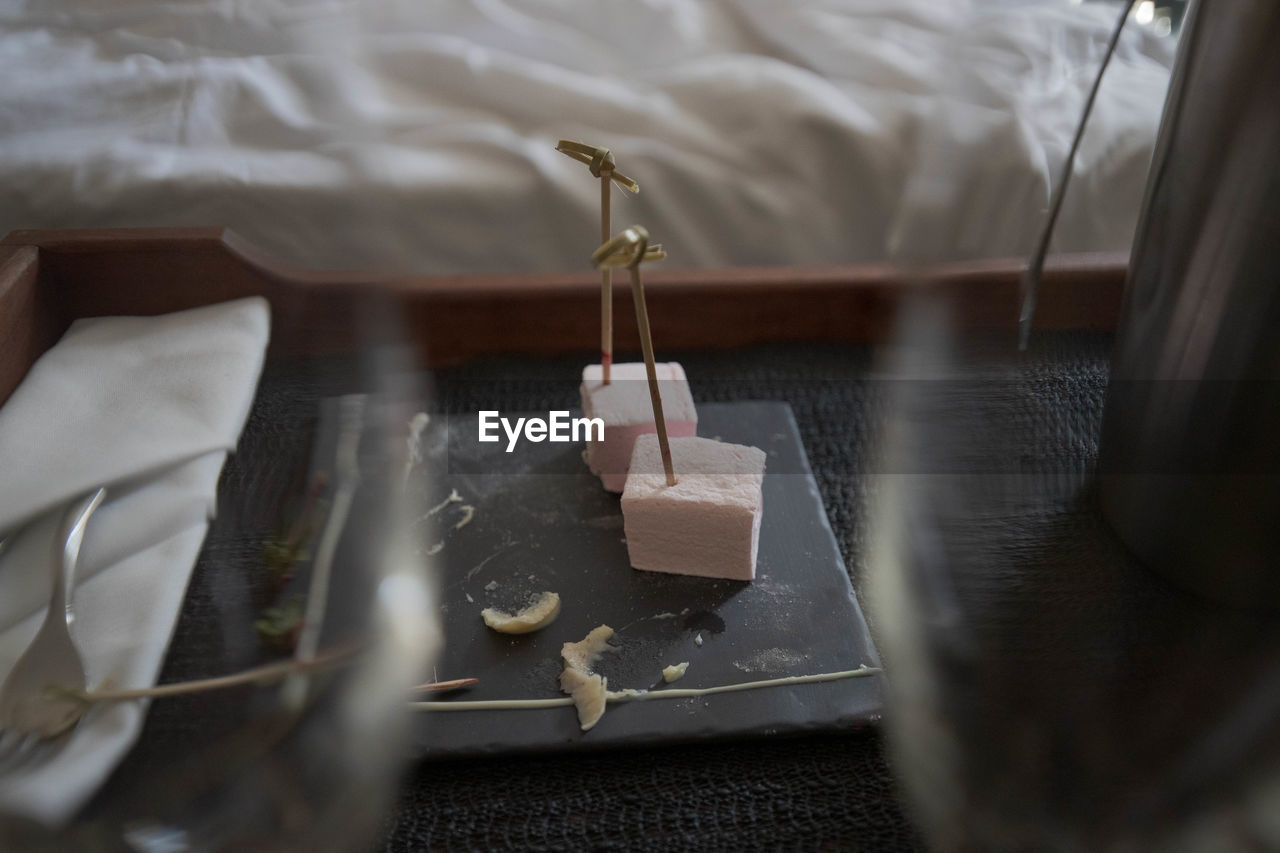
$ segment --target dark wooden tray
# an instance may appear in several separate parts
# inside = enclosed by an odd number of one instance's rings
[[[589,270],[564,274],[455,276],[408,278],[374,274],[302,271],[281,265],[232,232],[219,228],[14,231],[0,241],[0,402],[5,401],[33,363],[77,317],[157,314],[254,294],[267,296],[273,307],[272,355],[345,352],[377,340],[409,343],[425,367],[492,353],[548,354],[597,349],[599,300],[596,274]],[[1015,331],[1020,261],[995,260],[910,269],[880,265],[822,268],[749,268],[689,271],[656,269],[645,277],[651,321],[663,349],[722,348],[772,341],[878,341],[889,337],[898,307],[909,293],[925,288],[949,294],[964,329]],[[1109,255],[1058,256],[1047,267],[1036,317],[1036,328],[1108,330],[1115,326],[1125,274],[1125,256]],[[620,295],[615,314],[615,334],[619,353],[639,348],[628,295]]]
[[[421,366],[434,367],[500,352],[539,355],[596,350],[598,343],[598,284],[592,271],[555,275],[402,278],[368,273],[322,273],[285,268],[223,228],[13,232],[0,241],[0,403],[6,400],[31,367],[77,317],[158,314],[249,295],[265,295],[274,309],[269,372],[298,373],[296,356],[346,355],[378,341],[407,343]],[[911,270],[879,266],[798,269],[656,270],[647,277],[650,314],[663,349],[727,348],[774,341],[874,342],[889,339],[898,309],[910,294],[926,288],[949,295],[965,328],[1015,334],[1019,261],[990,261]],[[189,724],[197,705],[178,699],[153,705],[147,723],[160,737],[144,738],[99,796],[93,815],[140,813],[128,805],[135,794],[150,814],[157,769],[199,744],[211,749],[236,726],[239,697],[228,697],[220,730]],[[1046,271],[1037,320],[1037,328],[1107,330],[1115,325],[1126,270],[1123,256],[1058,257]],[[246,575],[259,570],[260,541],[248,546],[241,526],[264,538],[273,531],[251,509],[278,504],[291,484],[275,478],[253,478],[253,467],[241,472],[256,500],[240,513],[222,512],[212,536],[224,549],[200,559],[221,563],[235,556]],[[207,645],[221,636],[196,616],[215,607],[219,584],[240,584],[235,575],[220,576],[203,591],[206,599],[187,609],[189,635],[177,637],[175,648],[186,642],[186,658],[166,663],[170,679],[210,675]],[[277,447],[281,437],[265,423],[231,465],[238,469]],[[634,351],[638,344],[628,296],[620,296],[615,312],[618,352]],[[638,705],[617,710],[615,722],[647,713]],[[275,399],[301,407],[294,394],[282,392],[277,378]],[[853,690],[878,690],[878,679],[844,685]],[[219,657],[218,665],[233,670],[238,663]],[[858,720],[872,718],[864,704]]]

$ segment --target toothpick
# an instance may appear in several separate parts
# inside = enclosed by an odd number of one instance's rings
[[[560,140],[557,150],[589,166],[592,175],[601,180],[601,242],[607,242],[611,236],[610,189],[612,183],[617,182],[619,186],[633,193],[638,193],[639,187],[635,181],[615,171],[613,155],[608,148],[587,145],[569,140]],[[613,357],[612,286],[612,268],[604,265],[601,269],[601,350],[602,384],[611,385],[611,368]]]
[[[611,372],[613,345],[612,310],[612,267],[601,267],[601,351],[602,385],[611,385]],[[610,219],[610,176],[613,170],[601,170],[601,242],[607,242],[611,234]]]
[[[478,678],[464,678],[445,681],[436,681],[416,686],[411,688],[412,692],[443,692],[450,691],[472,686],[478,683]]]
[[[631,284],[642,345],[660,449],[667,485],[672,486],[676,485],[677,481],[675,476],[658,383],[647,310],[640,271],[638,258],[636,263],[630,266]]]
[[[658,383],[646,303],[640,269],[641,263],[666,257],[659,244],[650,248],[648,231],[641,226],[635,224],[601,246],[593,255],[593,264],[604,267],[625,264],[630,271],[633,297],[660,449],[667,485],[672,487],[678,483],[675,476]]]
[[[328,601],[333,560],[358,488],[360,477],[358,450],[365,423],[365,396],[352,394],[339,399],[340,426],[335,462],[337,486],[329,514],[324,523],[313,562],[303,620],[294,654],[295,660],[302,662],[316,657]],[[296,712],[305,704],[309,681],[303,669],[289,675],[281,689],[282,704]]]
[[[55,687],[56,693],[87,703],[117,702],[148,698],[160,698],[198,693],[246,685],[265,685],[281,681],[299,673],[322,671],[346,662],[357,649],[353,646],[344,646],[307,660],[289,659],[243,671],[232,675],[172,683],[149,688],[82,690]]]

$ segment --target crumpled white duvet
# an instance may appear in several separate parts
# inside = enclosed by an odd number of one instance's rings
[[[584,167],[553,150],[561,136],[612,147],[620,170],[639,180],[641,194],[614,199],[614,225],[642,223],[670,250],[670,266],[794,265],[1020,255],[1031,246],[1116,12],[1114,4],[1055,0],[215,0],[10,0],[0,6],[0,233],[16,228],[226,224],[288,262],[310,267],[385,268],[423,273],[583,270],[598,236],[599,184]],[[1054,243],[1062,251],[1126,249],[1131,239],[1173,54],[1173,43],[1131,23],[1100,95]]]

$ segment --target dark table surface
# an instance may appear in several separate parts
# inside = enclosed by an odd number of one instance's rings
[[[882,732],[876,730],[680,747],[635,749],[600,755],[426,762],[407,772],[398,806],[386,821],[382,850],[517,848],[521,849],[857,849],[887,851],[922,849],[920,839],[903,806],[886,757]],[[684,364],[696,401],[782,400],[791,404],[831,523],[856,590],[859,586],[864,534],[865,463],[874,429],[870,353],[864,348],[833,346],[769,346],[719,353],[663,353],[660,357]],[[577,406],[577,381],[585,356],[551,360],[495,359],[470,363],[438,375],[439,406],[449,412],[472,413],[481,408],[536,412]]]
[[[595,756],[420,765],[407,775],[398,809],[387,820],[384,848],[461,847],[692,849],[752,848],[906,850],[922,848],[923,826],[937,849],[1174,850],[1280,850],[1280,618],[1218,606],[1175,587],[1134,559],[1111,531],[1098,507],[1094,473],[1108,372],[1109,335],[1037,334],[1028,352],[1018,354],[1010,340],[971,340],[922,346],[944,359],[928,381],[912,382],[886,372],[888,353],[838,346],[773,346],[721,353],[668,353],[685,365],[698,402],[770,398],[790,402],[845,561],[884,660],[892,691],[884,731]],[[440,376],[441,402],[453,412],[500,404],[518,410],[573,405],[579,360],[477,362]],[[885,521],[902,520],[897,560],[884,556]]]
[[[405,769],[397,803],[386,814],[375,847],[389,850],[454,849],[737,849],[754,848],[912,850],[921,848],[887,762],[883,734],[877,727],[855,731],[571,755],[425,761]],[[331,358],[269,361],[240,444],[222,472],[218,513],[197,563],[159,684],[239,671],[263,659],[251,622],[262,606],[263,549],[298,510],[322,402],[336,395],[369,390],[367,359]],[[697,401],[780,400],[790,402],[840,550],[858,590],[864,528],[865,477],[860,473],[873,431],[867,349],[840,346],[768,346],[728,352],[663,354],[686,364]],[[151,704],[140,740],[81,816],[92,827],[121,815],[148,813],[167,800],[164,811],[183,814],[192,795],[147,780],[173,777],[175,755],[198,777],[249,718],[249,691],[234,690],[194,697],[176,697]],[[479,408],[534,412],[576,407],[583,356],[541,360],[502,358],[473,362],[435,375],[434,406],[446,412],[474,414]]]
[[[919,850],[925,822],[943,847],[1083,849],[1132,825],[1169,826],[1172,809],[1227,800],[1244,766],[1265,768],[1280,736],[1266,701],[1251,694],[1250,684],[1268,685],[1280,639],[1275,620],[1222,613],[1174,589],[1132,562],[1099,520],[1089,485],[1106,381],[1109,336],[1093,334],[1039,335],[1023,356],[1006,347],[996,379],[962,391],[967,403],[927,422],[966,439],[951,450],[1000,460],[961,501],[933,514],[949,576],[917,599],[914,618],[925,617],[916,656],[894,658],[896,643],[880,641],[909,622],[868,605],[868,504],[884,468],[881,440],[897,385],[881,380],[869,349],[834,345],[770,345],[728,352],[661,353],[685,364],[696,401],[781,400],[790,403],[844,560],[883,656],[889,681],[912,701],[886,709],[886,726],[908,736],[891,742],[882,729],[578,755],[421,762],[407,769],[375,846],[379,849],[808,849]],[[479,408],[530,411],[575,407],[582,357],[538,360],[493,358],[438,373],[435,405],[448,412],[473,413]],[[318,399],[359,385],[351,365],[277,362],[268,367],[239,454],[288,453],[290,431],[307,427]],[[244,664],[252,651],[232,649],[212,663],[202,649],[227,647],[225,637],[208,635],[209,615],[236,579],[203,574],[198,566],[162,682]],[[190,740],[204,736],[181,700],[154,704],[142,740],[117,774],[141,774],[183,730]],[[221,559],[265,534],[252,507],[228,508],[205,548]],[[1210,736],[1232,710],[1264,713],[1250,741],[1227,735],[1228,750],[1215,749]],[[298,483],[235,481],[248,475],[233,459],[223,477],[269,504]],[[908,806],[907,789],[925,796],[926,808]],[[110,808],[110,785],[96,807]]]
[[[407,775],[400,805],[386,826],[385,849],[409,849],[429,845],[475,848],[499,846],[571,848],[593,846],[686,849],[762,848],[916,850],[923,846],[892,770],[883,731],[851,734],[834,733],[785,741],[760,740],[684,749],[654,749],[603,756],[420,765]],[[698,402],[756,399],[786,400],[792,407],[834,531],[859,597],[866,586],[869,488],[877,471],[878,442],[893,384],[877,380],[876,364],[869,349],[838,346],[767,346],[730,352],[663,354],[684,364]],[[1073,413],[1075,430],[1064,446],[1071,458],[1086,461],[1097,448],[1087,439],[1099,417],[1109,343],[1107,335],[1041,335],[1027,355],[1015,358],[1017,372],[1036,388],[1053,387],[1054,398],[1035,397],[1033,403]],[[576,388],[564,378],[575,376],[583,359],[534,361],[496,360],[473,363],[440,375],[439,393],[445,409],[462,412],[493,403],[517,411],[575,404]],[[875,611],[868,612],[874,635],[878,630]]]

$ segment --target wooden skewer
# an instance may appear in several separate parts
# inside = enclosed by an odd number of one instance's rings
[[[145,698],[160,698],[198,693],[251,684],[261,686],[284,680],[288,676],[300,673],[325,670],[347,661],[356,649],[351,645],[305,660],[289,659],[243,671],[232,675],[172,683],[149,688],[82,690],[56,688],[56,693],[87,703],[128,701]]]
[[[612,305],[612,268],[604,265],[601,269],[601,350],[602,384],[608,386],[611,382],[611,370],[613,350]],[[610,191],[612,168],[601,170],[601,242],[607,242],[611,236]]]
[[[635,181],[616,171],[614,159],[610,149],[567,140],[560,140],[556,149],[578,161],[587,164],[593,176],[601,179],[601,242],[607,242],[611,235],[611,184],[616,182],[623,188],[633,193],[638,193],[639,187]],[[612,266],[601,266],[601,350],[602,384],[607,385],[611,384],[611,369],[613,357],[612,286]]]
[[[127,701],[145,698],[161,698],[205,692],[252,684],[261,686],[282,680],[292,674],[328,669],[347,660],[355,652],[355,647],[344,647],[312,659],[301,661],[290,659],[262,666],[231,675],[169,684],[149,688],[115,689],[105,686],[95,690],[56,689],[57,693],[86,703]],[[462,678],[444,681],[435,681],[412,687],[411,692],[445,692],[473,686],[478,683],[478,678]]]
[[[640,266],[645,261],[666,257],[660,246],[648,247],[649,234],[642,226],[634,225],[600,247],[593,255],[593,262],[601,266],[626,264],[630,270],[632,291],[658,439],[667,485],[674,486],[678,482],[674,471],[660,393]]]
[[[667,485],[674,486],[677,482],[674,470],[659,389],[647,310],[639,266],[640,257],[644,253],[638,253],[637,262],[630,267],[631,284],[642,345],[660,449]]]
[[[416,686],[412,688],[412,692],[442,692],[454,690],[472,686],[478,683],[478,678],[462,678],[453,680],[441,681],[436,681]]]

